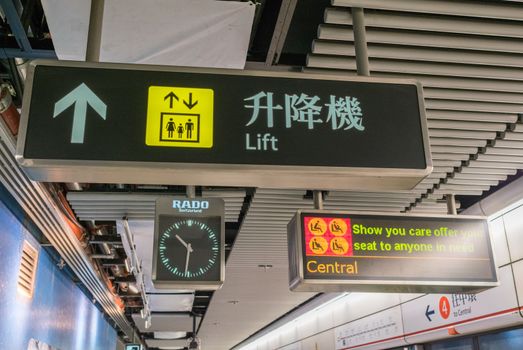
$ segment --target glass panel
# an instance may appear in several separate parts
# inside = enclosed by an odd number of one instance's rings
[[[518,350],[523,349],[523,329],[517,329],[498,333],[485,335],[479,337],[479,346],[480,350]]]
[[[430,348],[432,350],[473,350],[473,343],[472,338],[461,338],[463,339],[458,339],[450,341],[441,342],[441,343],[432,344]]]

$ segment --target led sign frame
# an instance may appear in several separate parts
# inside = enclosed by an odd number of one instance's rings
[[[288,226],[290,278],[290,288],[294,291],[338,292],[343,291],[437,292],[478,291],[498,285],[496,268],[494,262],[486,218],[454,215],[442,216],[425,216],[383,213],[357,213],[318,211],[298,211]]]

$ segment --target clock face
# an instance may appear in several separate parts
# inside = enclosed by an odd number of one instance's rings
[[[160,221],[158,241],[157,280],[186,280],[191,281],[220,279],[220,239],[219,235],[221,219],[217,217],[193,218],[181,218],[164,215],[160,215]]]

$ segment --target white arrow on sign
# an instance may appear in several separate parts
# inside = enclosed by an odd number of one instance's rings
[[[74,104],[75,105],[73,117],[73,123],[71,137],[71,143],[78,143],[82,144],[84,141],[85,127],[86,123],[87,105],[88,103],[102,119],[106,120],[106,116],[107,106],[84,82],[77,87],[57,102],[55,104],[53,118],[55,118],[65,110]]]

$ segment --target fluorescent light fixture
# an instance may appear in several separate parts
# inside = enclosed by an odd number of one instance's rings
[[[154,338],[159,339],[178,339],[186,337],[187,333],[186,332],[176,331],[174,332],[154,332]]]

